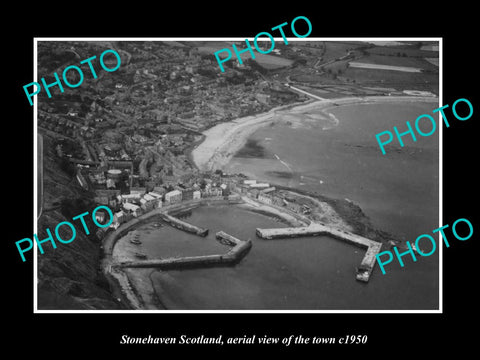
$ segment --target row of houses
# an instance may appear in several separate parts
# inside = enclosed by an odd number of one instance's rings
[[[201,179],[202,186],[196,185],[186,189],[179,187],[171,191],[167,191],[164,187],[153,187],[153,190],[147,192],[146,188],[130,187],[130,194],[121,194],[119,190],[102,190],[101,194],[97,193],[97,202],[111,207],[115,211],[112,225],[115,229],[121,224],[152,210],[158,208],[191,200],[195,200],[203,198],[230,198],[231,192],[247,196],[265,204],[284,208],[296,213],[303,214],[307,214],[311,211],[307,206],[287,199],[275,190],[276,188],[265,182],[258,182],[252,179],[247,179],[235,177],[229,177],[213,176],[213,178],[205,178]]]
[[[176,189],[166,193],[163,187],[155,187],[154,190],[147,193],[144,188],[131,188],[130,194],[118,194],[116,197],[117,204],[120,204],[120,209],[114,213],[114,219],[111,226],[117,229],[121,224],[152,210],[173,204],[181,203],[182,201],[197,200],[203,198],[224,196],[224,189],[220,187],[206,186],[204,190],[190,189]]]

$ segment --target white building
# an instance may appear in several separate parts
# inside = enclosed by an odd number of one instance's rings
[[[250,184],[250,188],[263,189],[269,188],[270,186],[270,184],[266,183],[253,183],[255,184]]]
[[[171,204],[181,202],[182,198],[182,195],[181,191],[177,190],[174,190],[165,194],[165,201],[169,202]]]
[[[143,197],[143,199],[144,199],[148,202],[152,202],[156,200],[157,199],[153,196],[149,194],[145,194]]]
[[[193,199],[200,199],[201,197],[201,192],[198,190],[194,191],[193,192]]]
[[[272,200],[271,196],[270,196],[266,194],[259,193],[257,199],[262,202],[268,204],[272,204],[273,201]]]
[[[112,227],[115,229],[117,229],[122,223],[126,222],[126,217],[124,212],[122,211],[120,211],[116,213],[115,212],[112,224],[109,226]]]
[[[141,208],[137,205],[127,202],[123,204],[123,208],[127,211],[131,211],[134,217],[139,217],[137,216],[141,215]]]
[[[145,188],[135,188],[131,187],[130,190],[130,194],[139,194],[140,196],[144,194],[145,194]]]
[[[265,194],[268,193],[275,191],[277,189],[274,187],[268,187],[270,188],[262,189],[261,192]]]
[[[156,208],[161,208],[162,206],[162,195],[156,192],[152,191],[147,194],[155,199],[154,201],[155,207]]]
[[[256,180],[244,180],[243,183],[248,185],[255,184],[256,184]]]
[[[152,191],[153,192],[149,192],[148,195],[152,196],[158,199],[162,199],[162,195],[156,192]]]
[[[141,198],[141,194],[139,193],[132,193],[130,194],[125,194],[121,195],[121,202],[124,203],[128,202],[130,203],[139,201]]]
[[[147,204],[148,204],[147,200],[146,200],[142,198],[141,200],[140,198],[140,205],[141,203],[140,208],[141,206],[142,210],[146,212],[147,211],[151,210],[152,209],[147,208]]]

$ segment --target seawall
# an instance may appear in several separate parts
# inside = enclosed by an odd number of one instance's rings
[[[332,237],[355,245],[367,249],[366,253],[360,265],[357,269],[356,279],[364,282],[368,282],[371,274],[375,265],[376,256],[381,250],[382,244],[378,242],[370,240],[361,236],[345,231],[332,228],[317,223],[313,223],[308,226],[301,227],[279,228],[265,229],[257,228],[256,233],[258,237],[269,240],[290,237],[315,236],[324,235]]]
[[[125,268],[145,268],[152,267],[166,270],[171,269],[194,268],[198,267],[221,266],[227,266],[236,264],[244,257],[252,245],[251,240],[243,241],[221,231],[216,234],[216,238],[229,245],[234,245],[232,249],[225,254],[219,254],[199,256],[181,257],[162,259],[157,259],[137,261],[128,261],[119,263],[118,266]]]
[[[187,232],[204,237],[208,234],[208,229],[199,227],[181,220],[168,214],[164,213],[160,213],[159,215],[164,221],[177,228],[186,232]]]

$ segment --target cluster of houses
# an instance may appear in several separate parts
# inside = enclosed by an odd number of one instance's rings
[[[203,186],[197,185],[191,188],[185,189],[178,188],[168,192],[162,187],[154,187],[152,191],[146,191],[146,188],[131,188],[129,194],[122,194],[119,192],[104,194],[105,190],[101,191],[104,196],[99,196],[98,191],[96,201],[115,209],[113,222],[111,226],[116,229],[123,223],[141,215],[154,209],[163,207],[189,200],[198,200],[202,198],[227,198],[230,194],[230,189],[228,185],[224,183],[213,182],[211,179],[205,179]]]
[[[118,228],[121,224],[150,211],[160,208],[190,200],[199,200],[203,198],[218,199],[229,199],[238,198],[238,194],[247,196],[265,204],[284,208],[299,214],[307,214],[311,211],[307,206],[298,203],[277,192],[276,188],[267,183],[231,176],[233,177],[224,177],[215,179],[203,178],[200,185],[196,185],[187,189],[183,189],[179,187],[171,191],[167,191],[164,187],[154,187],[152,191],[149,191],[145,188],[130,188],[130,194],[121,194],[119,190],[102,190],[101,193],[97,192],[96,202],[108,206],[114,210],[114,218],[111,225],[114,229]]]

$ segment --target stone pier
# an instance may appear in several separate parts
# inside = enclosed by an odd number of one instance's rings
[[[312,223],[308,226],[302,227],[279,228],[265,229],[257,228],[256,233],[260,238],[267,239],[275,239],[289,237],[315,236],[324,235],[332,237],[355,245],[367,249],[366,253],[360,265],[357,269],[356,279],[364,282],[368,282],[372,271],[375,265],[376,256],[381,250],[382,244],[378,242],[370,240],[361,236],[345,231],[336,229],[317,223]]]
[[[190,268],[216,266],[227,266],[236,264],[244,257],[252,245],[251,240],[243,241],[221,231],[216,234],[217,239],[221,240],[223,244],[234,246],[231,250],[224,254],[219,254],[199,256],[182,257],[134,261],[128,261],[119,263],[119,266],[125,268],[140,268],[153,267],[166,270],[175,269]]]
[[[160,213],[159,215],[164,221],[177,228],[181,230],[201,236],[205,237],[208,233],[208,229],[198,227],[194,225],[181,220],[177,218],[166,213]]]

